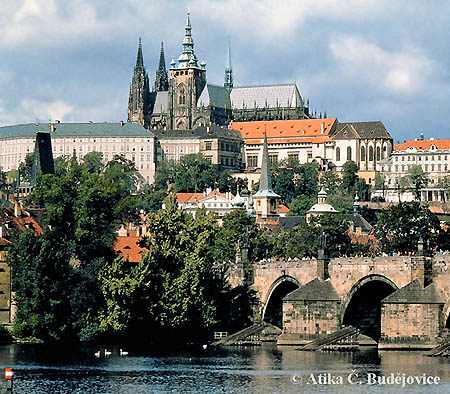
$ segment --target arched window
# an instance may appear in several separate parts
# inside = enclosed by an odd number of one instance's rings
[[[383,146],[382,155],[382,159],[387,158],[387,146],[385,145]]]
[[[369,161],[373,161],[374,159],[374,150],[372,146],[370,146],[369,149]]]
[[[366,161],[366,150],[364,146],[361,146],[361,161]]]
[[[186,103],[185,90],[183,86],[182,85],[179,89],[179,97],[178,102],[180,105],[184,105]]]
[[[351,147],[347,147],[347,161],[353,160],[352,159],[352,151]]]
[[[376,149],[376,159],[378,162],[381,158],[381,150],[379,146]]]
[[[340,160],[340,149],[338,146],[336,149],[336,161],[339,162]]]

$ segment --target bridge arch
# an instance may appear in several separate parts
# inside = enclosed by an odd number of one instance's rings
[[[298,280],[291,276],[287,275],[283,275],[274,281],[270,287],[265,298],[261,314],[262,320],[273,324],[281,328],[282,324],[282,301],[285,296],[301,286]]]
[[[392,280],[382,275],[376,274],[372,274],[361,279],[353,285],[350,291],[343,302],[342,315],[342,325],[351,325],[360,329],[361,333],[377,341],[381,338],[381,300],[396,291],[398,287]]]

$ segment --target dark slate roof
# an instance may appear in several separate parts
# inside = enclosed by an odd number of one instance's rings
[[[207,127],[199,127],[195,129],[191,130],[172,130],[154,129],[153,131],[156,136],[159,140],[170,139],[204,139],[221,137],[223,138],[227,137],[241,140],[242,139],[239,132],[214,125],[209,126],[209,132]]]
[[[52,137],[139,137],[148,137],[153,136],[152,132],[137,124],[131,123],[103,123],[55,123],[56,130],[51,133]],[[31,123],[0,127],[0,138],[34,138],[37,131],[44,131],[48,132],[49,128],[47,123]]]
[[[155,103],[153,107],[153,114],[157,114],[166,113],[168,112],[168,91],[158,91],[156,94]]]
[[[282,228],[286,229],[290,229],[294,227],[303,222],[304,218],[301,216],[287,216],[283,217],[279,217],[279,223]]]
[[[338,123],[334,135],[338,138],[345,138],[344,132],[347,128],[347,132],[351,134],[356,133],[357,136],[362,139],[385,138],[392,139],[392,138],[382,122],[380,121],[370,121],[366,122],[350,122]]]
[[[372,226],[363,216],[358,213],[354,213],[347,215],[348,219],[348,220],[352,222],[354,227],[357,228],[361,228],[363,232],[368,233],[372,232]]]
[[[424,288],[421,284],[418,279],[416,279],[400,289],[396,291],[382,300],[382,303],[399,303],[422,304],[443,304],[445,303],[440,292],[433,283]]]
[[[203,90],[201,94],[197,103],[197,107],[203,106],[207,107],[208,106],[220,108],[231,108],[230,99],[230,95],[226,88],[223,86],[207,84]]]
[[[302,100],[298,89],[295,83],[290,83],[286,84],[265,85],[243,86],[233,88],[230,95],[232,108],[254,108],[255,104],[259,108],[264,108],[266,105],[271,108],[275,108],[277,105],[281,107],[302,107]]]
[[[301,301],[305,300],[310,301],[341,301],[336,291],[332,285],[329,279],[324,281],[318,278],[316,278],[285,296],[283,299],[283,302],[290,301]]]

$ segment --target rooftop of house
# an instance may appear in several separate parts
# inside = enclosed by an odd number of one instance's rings
[[[153,131],[159,140],[170,139],[200,139],[229,138],[234,139],[241,140],[240,134],[234,130],[231,130],[223,127],[212,125],[208,127],[199,127],[195,129],[191,130],[174,130],[170,129],[166,130],[162,129],[153,129]]]
[[[118,236],[115,241],[113,245],[113,251],[122,256],[125,261],[132,263],[140,263],[142,256],[142,254],[146,249],[140,246],[139,243],[140,238],[136,235],[129,235],[125,236]]]
[[[323,119],[284,120],[262,121],[238,122],[231,122],[228,128],[238,131],[247,143],[261,143],[266,133],[269,143],[286,142],[285,139],[289,139],[292,142],[296,142],[298,138],[302,138],[302,141],[321,142],[329,141],[329,136],[335,126],[336,118],[327,118]]]
[[[450,139],[427,139],[429,140],[420,139],[418,140],[408,140],[402,143],[396,144],[394,146],[394,153],[404,153],[408,151],[412,152],[431,151],[441,150],[450,151]]]
[[[389,303],[397,303],[420,304],[444,304],[445,302],[442,295],[433,283],[425,287],[424,288],[417,278],[416,279],[405,286],[399,289],[393,293],[382,300],[382,304]]]
[[[69,137],[152,137],[154,133],[137,124],[133,123],[97,123],[93,122],[81,123],[57,123],[53,123],[54,128],[51,132],[51,136],[56,138]],[[35,138],[36,132],[41,131],[49,132],[49,123],[29,123],[27,124],[22,124],[0,127],[0,139],[17,138]]]

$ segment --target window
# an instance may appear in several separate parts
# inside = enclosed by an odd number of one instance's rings
[[[336,149],[336,161],[340,161],[340,149],[338,146]]]
[[[288,153],[288,159],[289,161],[298,160],[298,153]]]
[[[364,146],[362,146],[361,149],[361,161],[365,161],[366,159],[366,150]]]
[[[312,159],[312,152],[308,152],[307,155],[308,160]]]
[[[347,161],[353,160],[352,159],[352,151],[351,147],[347,147]]]
[[[373,146],[370,146],[369,149],[369,161],[373,161],[374,159],[374,151]]]
[[[376,150],[376,159],[378,162],[381,158],[381,151],[380,147],[377,147]]]
[[[247,156],[247,167],[252,168],[256,168],[258,165],[258,156],[254,155],[250,155],[252,156]]]
[[[206,141],[205,144],[205,150],[212,150],[212,142],[210,141]]]
[[[272,165],[277,164],[278,162],[278,154],[270,154],[269,157],[269,164]]]
[[[179,95],[178,102],[180,105],[184,105],[186,103],[185,90],[183,86],[181,86],[179,91]]]

